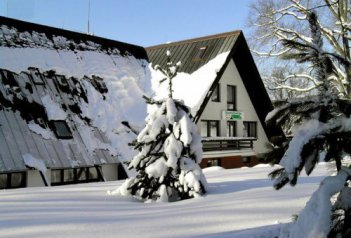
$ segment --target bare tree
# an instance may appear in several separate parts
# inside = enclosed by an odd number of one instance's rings
[[[351,92],[351,74],[350,69],[339,62],[344,61],[350,61],[350,49],[349,42],[351,38],[350,0],[256,0],[251,6],[251,11],[249,15],[249,25],[253,31],[249,34],[249,42],[254,53],[258,58],[258,67],[266,69],[262,73],[268,89],[294,91],[294,97],[308,93],[313,93],[323,84],[313,76],[314,65],[310,62],[306,61],[297,68],[296,63],[290,60],[288,64],[276,59],[285,58],[289,59],[293,49],[281,43],[285,40],[293,40],[308,45],[312,45],[312,39],[310,34],[307,15],[312,11],[317,12],[321,17],[318,22],[321,32],[321,36],[325,43],[326,50],[325,54],[329,55],[333,63],[336,73],[328,79],[333,89],[342,97],[349,97]],[[287,95],[281,94],[280,96],[287,97]]]

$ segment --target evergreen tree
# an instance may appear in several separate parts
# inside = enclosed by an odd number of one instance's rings
[[[119,190],[122,195],[130,194],[143,200],[175,201],[185,199],[201,196],[206,192],[207,183],[205,178],[199,165],[202,159],[202,142],[196,125],[193,121],[190,113],[190,109],[184,105],[182,101],[173,99],[172,80],[177,74],[180,62],[174,65],[171,59],[171,53],[167,51],[167,67],[165,70],[156,64],[155,69],[163,73],[165,77],[161,82],[168,81],[169,87],[169,94],[168,98],[158,101],[145,97],[147,104],[157,105],[157,110],[149,114],[146,120],[147,122],[145,128],[139,133],[135,147],[139,152],[129,163],[128,169],[135,169],[137,173],[136,177],[127,180]]]
[[[281,237],[351,237],[351,190],[350,186],[351,172],[349,161],[351,154],[351,99],[340,96],[330,83],[330,78],[337,76],[336,70],[331,60],[331,56],[345,67],[350,67],[350,62],[344,58],[324,51],[322,39],[316,13],[309,13],[308,18],[311,30],[312,43],[307,43],[284,39],[283,44],[290,49],[289,54],[285,58],[294,59],[301,63],[308,62],[313,62],[315,76],[321,83],[318,87],[318,95],[279,102],[277,108],[270,113],[266,119],[267,123],[275,123],[283,126],[288,123],[295,126],[292,139],[285,138],[275,143],[273,151],[267,156],[275,163],[279,163],[283,167],[274,171],[269,175],[275,180],[274,188],[279,189],[288,183],[295,185],[302,168],[308,176],[319,161],[335,162],[337,174],[324,179],[319,188],[313,195],[297,219],[286,233],[282,232]]]

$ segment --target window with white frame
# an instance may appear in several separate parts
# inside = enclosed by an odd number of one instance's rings
[[[218,137],[219,135],[219,121],[217,120],[202,120],[201,123],[201,136],[204,137]]]
[[[227,121],[227,137],[235,137],[237,136],[236,129],[236,123],[237,125],[236,121]]]

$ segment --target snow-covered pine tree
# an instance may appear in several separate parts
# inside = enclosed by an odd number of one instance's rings
[[[168,201],[176,201],[201,196],[206,192],[207,183],[205,178],[199,165],[202,159],[202,146],[201,137],[198,133],[197,126],[193,121],[190,113],[190,109],[184,105],[182,101],[173,99],[172,80],[177,74],[180,65],[179,61],[175,66],[171,60],[171,54],[167,50],[167,68],[163,69],[157,64],[154,70],[158,70],[164,74],[165,78],[160,83],[168,80],[169,86],[169,94],[168,98],[158,101],[145,97],[147,103],[158,106],[156,110],[148,115],[145,128],[139,133],[135,147],[139,152],[128,164],[128,169],[135,169],[137,174],[134,178],[127,179],[118,192],[123,195],[132,195],[145,201],[149,200]]]
[[[308,17],[311,30],[311,43],[306,43],[286,40],[282,43],[290,49],[288,57],[303,63],[308,61],[313,63],[316,78],[321,82],[318,86],[318,95],[281,102],[266,118],[267,123],[275,123],[279,125],[286,123],[291,123],[295,126],[292,139],[274,145],[274,149],[268,156],[283,167],[274,171],[270,175],[275,181],[274,188],[279,189],[288,183],[295,185],[302,168],[309,175],[319,161],[335,162],[336,168],[336,174],[325,178],[318,189],[313,195],[294,223],[287,230],[282,232],[280,237],[351,237],[351,170],[349,161],[351,157],[351,98],[341,98],[329,83],[330,78],[337,76],[331,57],[335,58],[343,67],[350,67],[350,62],[343,58],[324,51],[316,13],[309,13]]]

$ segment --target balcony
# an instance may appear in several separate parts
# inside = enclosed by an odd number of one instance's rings
[[[236,150],[249,149],[253,149],[253,142],[257,140],[257,138],[251,137],[203,137],[202,141],[203,145],[203,150],[204,152],[211,151],[217,151]]]

